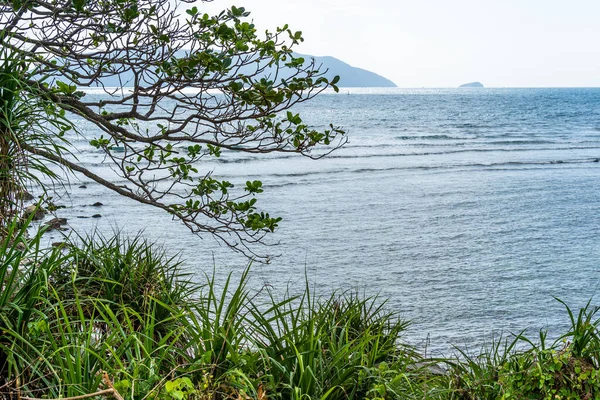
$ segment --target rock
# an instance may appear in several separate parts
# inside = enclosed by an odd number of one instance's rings
[[[67,219],[65,218],[55,218],[53,219],[48,221],[43,224],[49,226],[49,230],[57,229],[58,230],[62,230],[66,229],[62,227],[63,225],[67,224]]]
[[[429,374],[434,375],[441,376],[448,375],[448,371],[437,364],[432,362],[425,361],[421,362],[417,362],[413,365],[408,366],[409,369],[418,370],[426,370]]]
[[[104,205],[103,203],[99,202],[95,202],[95,203],[90,206],[96,207],[99,207]]]
[[[92,218],[101,218],[102,217],[101,214],[96,214],[92,215]]]
[[[459,86],[459,88],[481,88],[485,87],[479,82],[469,82],[471,83],[466,83]]]
[[[448,371],[436,364],[432,364],[434,365],[429,365],[427,368],[429,372],[433,375],[444,376],[444,375],[448,375]]]
[[[87,189],[87,186],[85,185],[80,185],[79,188],[83,189]]]
[[[46,211],[41,207],[39,207],[35,205],[26,206],[23,212],[24,216],[26,219],[33,215],[32,219],[35,220],[39,220],[43,219],[46,213]]]
[[[15,194],[18,199],[24,201],[29,201],[34,199],[34,196],[32,195],[27,191],[23,189],[16,191]]]

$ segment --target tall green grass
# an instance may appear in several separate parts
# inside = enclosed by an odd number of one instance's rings
[[[476,354],[461,351],[454,358],[426,359],[403,341],[407,322],[376,297],[361,296],[349,291],[321,297],[306,287],[302,294],[277,296],[269,291],[258,293],[247,286],[250,267],[238,277],[231,275],[222,283],[209,274],[202,283],[194,282],[175,257],[169,257],[159,247],[138,237],[131,238],[90,236],[58,248],[43,249],[40,232],[27,237],[27,226],[9,225],[10,235],[0,241],[0,395],[4,398],[66,398],[97,393],[131,399],[546,399],[600,399],[600,343],[598,309],[589,304],[575,313],[562,302],[572,327],[555,341],[549,341],[544,331],[534,340],[522,334],[498,340]]]
[[[377,298],[361,298],[351,293],[334,294],[328,297],[313,297],[307,285],[306,290],[299,298],[287,297],[277,302],[272,295],[267,310],[253,305],[252,309],[253,325],[252,339],[261,356],[261,367],[269,380],[269,388],[284,398],[298,399],[312,397],[327,399],[362,398],[366,396],[370,386],[369,378],[365,371],[383,362],[393,362],[399,357],[414,357],[415,353],[409,348],[400,344],[400,336],[407,326],[396,314],[385,310],[383,304],[378,304]]]
[[[5,235],[12,218],[20,213],[23,205],[23,195],[26,189],[32,185],[38,185],[46,194],[47,186],[43,183],[49,180],[56,184],[61,183],[62,177],[57,171],[65,169],[61,164],[40,156],[40,152],[48,152],[61,157],[74,155],[70,150],[70,144],[65,137],[65,132],[73,129],[74,125],[66,118],[64,110],[60,109],[52,102],[47,99],[47,95],[35,85],[30,84],[24,77],[29,74],[41,76],[45,74],[36,71],[29,61],[7,46],[1,46],[0,51],[0,234]],[[5,32],[0,31],[0,36],[5,36]],[[39,151],[31,151],[32,147]],[[48,82],[38,82],[43,85]],[[46,76],[42,81],[50,77]]]

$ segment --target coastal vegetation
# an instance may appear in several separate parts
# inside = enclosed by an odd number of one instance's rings
[[[267,236],[278,226],[280,218],[265,211],[258,201],[264,189],[259,179],[242,183],[219,178],[202,165],[229,152],[260,154],[276,152],[299,154],[318,159],[345,143],[344,130],[332,125],[317,129],[307,125],[292,108],[310,99],[329,87],[337,91],[338,76],[328,79],[315,63],[295,54],[293,48],[303,40],[302,33],[285,26],[260,33],[243,7],[232,7],[215,16],[206,14],[188,1],[154,0],[114,0],[98,1],[76,0],[43,1],[35,0],[2,0],[0,4],[0,43],[6,76],[19,84],[2,88],[6,124],[14,123],[12,116],[26,110],[26,121],[55,124],[54,135],[27,137],[29,129],[15,129],[16,134],[4,136],[10,143],[0,143],[1,155],[9,172],[16,168],[17,160],[8,148],[18,149],[20,161],[36,159],[62,167],[65,173],[77,173],[121,195],[162,210],[180,221],[194,233],[212,236],[231,249],[251,257],[268,260]],[[64,139],[68,130],[71,136],[80,135],[88,141],[87,150],[102,153],[115,175],[108,178],[78,163],[72,143]],[[83,119],[91,129],[81,133],[71,116]],[[118,79],[118,87],[104,87],[104,78]],[[89,89],[100,91],[102,96],[86,94]]]
[[[279,297],[265,288],[247,288],[250,266],[239,276],[230,275],[223,283],[210,276],[196,283],[177,260],[143,238],[85,237],[47,250],[41,246],[43,230],[28,238],[26,225],[13,223],[0,245],[0,277],[3,285],[0,300],[0,396],[9,399],[110,397],[120,399],[548,399],[595,399],[600,393],[600,335],[596,309],[589,306],[574,314],[567,306],[565,316],[571,320],[571,328],[558,339],[550,342],[543,331],[534,340],[521,334],[495,342],[478,354],[460,353],[448,358],[426,358],[408,344],[404,332],[408,324],[376,297],[364,297],[350,291],[321,296],[311,290],[308,283],[304,291]]]
[[[535,340],[522,334],[497,341],[477,355],[459,351],[449,358],[426,358],[404,336],[408,323],[382,299],[349,292],[316,294],[307,283],[303,291],[283,295],[247,285],[251,267],[220,282],[211,274],[198,282],[175,257],[141,237],[74,236],[49,248],[43,235],[51,227],[34,224],[35,213],[23,214],[25,190],[33,186],[44,195],[68,172],[77,172],[123,195],[167,211],[197,233],[213,234],[235,251],[256,256],[256,248],[281,220],[257,209],[255,197],[263,191],[261,181],[248,181],[237,195],[231,183],[196,168],[200,160],[220,156],[222,151],[240,151],[249,153],[292,152],[317,158],[344,142],[342,130],[334,126],[322,131],[312,130],[289,108],[338,83],[291,53],[292,45],[302,40],[301,34],[284,27],[260,40],[244,8],[232,8],[212,18],[194,7],[185,11],[189,19],[183,24],[167,0],[54,1],[1,0],[0,69],[0,286],[0,397],[8,399],[175,399],[590,399],[600,397],[600,338],[596,308],[588,306],[575,313],[563,304],[572,327],[556,340],[549,340],[543,330]],[[113,162],[125,186],[117,185],[78,164],[66,133],[77,129],[68,117],[74,114],[84,118],[104,133],[88,142]],[[126,79],[121,86],[132,86],[130,91],[102,88],[101,77],[116,75]],[[86,100],[80,87],[105,89],[109,100]],[[263,72],[284,67],[297,71],[282,81]],[[333,145],[326,151],[311,153],[318,145]]]

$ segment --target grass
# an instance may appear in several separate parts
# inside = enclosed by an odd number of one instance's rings
[[[34,146],[38,151],[49,152],[61,157],[74,156],[69,150],[69,142],[64,138],[64,133],[72,129],[74,125],[65,117],[64,110],[60,110],[41,93],[35,86],[28,83],[24,77],[25,72],[40,76],[45,74],[29,68],[30,63],[5,45],[0,50],[0,232],[8,226],[11,219],[22,211],[24,192],[32,185],[40,185],[43,191],[46,192],[44,182],[49,181],[60,184],[62,179],[57,170],[64,170],[64,166],[39,156],[37,152],[28,152],[24,150],[24,145]],[[4,32],[0,32],[0,36],[4,36]]]
[[[572,327],[557,340],[550,343],[543,331],[534,341],[522,334],[497,340],[476,355],[462,351],[454,359],[425,359],[402,340],[408,323],[387,308],[384,301],[347,292],[318,296],[307,287],[300,296],[285,295],[279,298],[269,291],[258,295],[247,287],[250,267],[237,278],[231,275],[222,284],[209,275],[203,283],[194,283],[175,259],[142,238],[88,237],[60,248],[42,249],[39,233],[27,239],[25,226],[11,225],[9,238],[0,242],[0,397],[5,398],[68,398],[101,392],[107,397],[115,392],[124,399],[531,399],[600,399],[600,343],[598,309],[588,305],[575,313],[561,300]]]

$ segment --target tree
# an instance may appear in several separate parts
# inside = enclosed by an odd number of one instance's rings
[[[301,32],[293,32],[286,26],[259,35],[245,8],[232,7],[216,16],[205,15],[189,0],[180,0],[176,6],[171,0],[0,0],[0,41],[10,58],[26,65],[21,71],[20,97],[37,101],[48,119],[56,122],[45,138],[54,140],[52,147],[43,141],[18,141],[19,151],[81,174],[122,195],[164,210],[180,220],[195,233],[210,233],[236,251],[256,256],[254,243],[265,243],[265,235],[277,228],[280,219],[258,209],[255,196],[263,191],[261,181],[248,182],[241,189],[230,182],[213,177],[211,172],[202,169],[202,161],[229,151],[252,153],[293,152],[317,159],[344,143],[344,131],[332,125],[325,131],[312,130],[293,110],[294,105],[309,100],[329,86],[336,90],[337,76],[329,82],[314,63],[295,55],[291,49],[302,40]],[[73,113],[93,123],[101,134],[89,139],[90,145],[102,150],[119,177],[127,181],[127,185],[120,186],[77,164],[73,151],[60,135],[73,126],[64,124]],[[80,88],[102,88],[107,95],[100,98],[90,98]],[[106,85],[109,79],[128,89],[111,89]],[[321,145],[328,145],[328,151],[316,154],[310,150]],[[120,152],[110,151],[117,146]]]
[[[29,181],[42,185],[41,175],[55,182],[60,178],[49,166],[54,162],[26,152],[21,144],[26,143],[40,151],[53,153],[60,159],[69,153],[63,138],[65,132],[73,127],[62,112],[46,101],[25,85],[24,78],[28,72],[27,64],[17,55],[5,49],[0,49],[0,237],[4,237],[6,229],[19,211],[27,194],[24,189]]]

